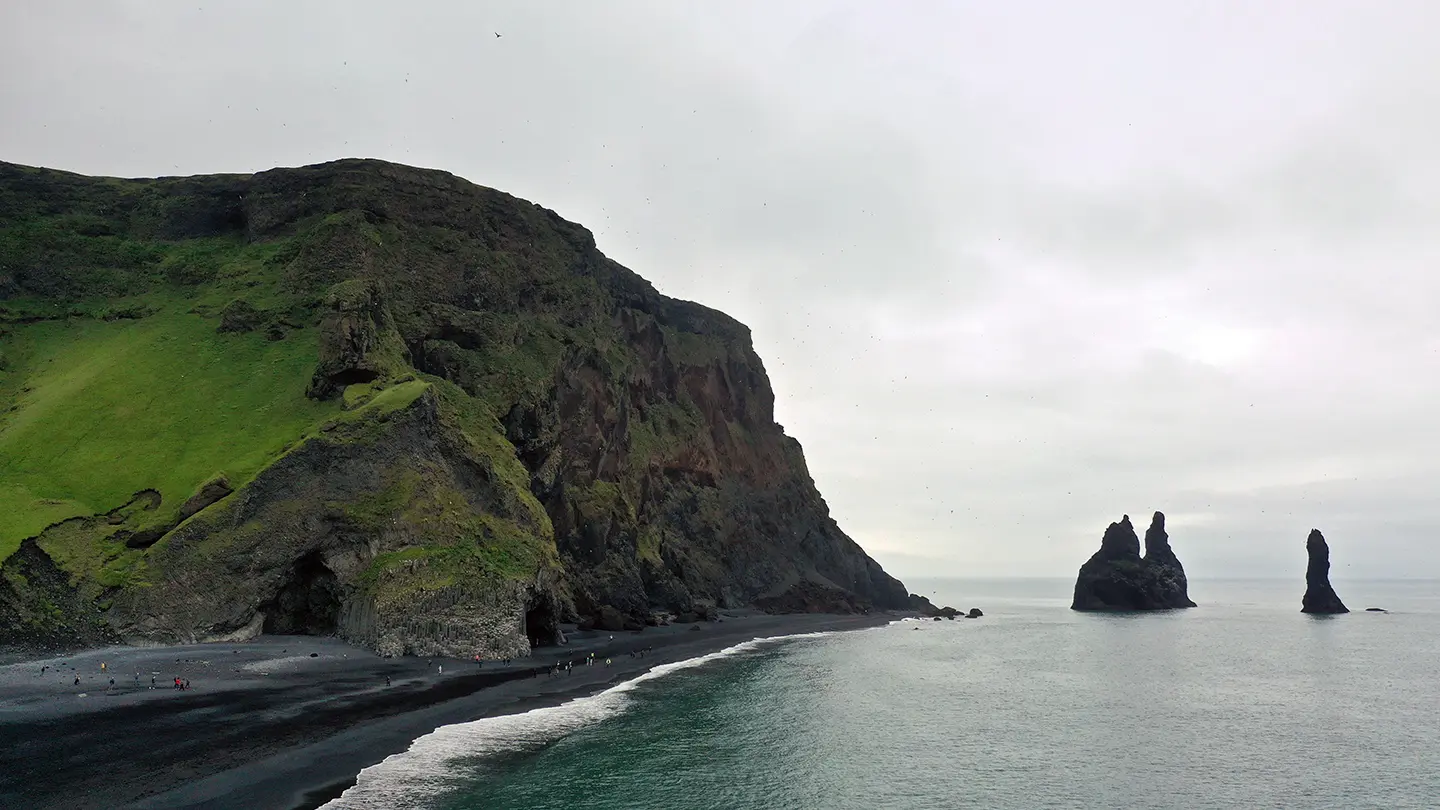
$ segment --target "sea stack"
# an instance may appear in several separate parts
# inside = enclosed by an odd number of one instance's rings
[[[1106,529],[1100,549],[1080,568],[1071,609],[1082,611],[1140,611],[1195,607],[1188,595],[1188,584],[1182,565],[1170,546],[1162,512],[1155,512],[1145,538],[1145,556],[1140,556],[1140,541],[1127,515]]]
[[[1316,614],[1341,614],[1350,612],[1332,588],[1328,577],[1330,566],[1328,544],[1319,529],[1312,529],[1307,539],[1306,547],[1309,559],[1306,576],[1307,587],[1303,600],[1302,612]]]

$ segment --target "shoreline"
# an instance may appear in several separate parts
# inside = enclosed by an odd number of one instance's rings
[[[906,615],[735,614],[716,622],[653,628],[635,632],[577,631],[565,646],[541,648],[527,658],[481,665],[454,659],[386,659],[331,638],[275,635],[244,643],[148,648],[115,647],[0,666],[0,804],[35,808],[117,808],[176,810],[182,808],[314,810],[352,786],[361,770],[409,747],[415,739],[445,725],[557,705],[604,690],[661,665],[690,659],[755,639],[880,626]],[[552,677],[542,673],[566,659],[578,662],[572,673]],[[577,665],[591,651],[613,665]],[[190,678],[191,690],[175,691],[173,677]],[[633,659],[629,652],[647,648],[651,651]],[[160,688],[149,687],[152,671]]]

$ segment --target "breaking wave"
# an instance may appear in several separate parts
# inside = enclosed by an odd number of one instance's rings
[[[320,810],[421,810],[430,806],[436,796],[465,785],[476,761],[505,754],[541,749],[559,738],[624,712],[633,700],[629,693],[642,683],[717,660],[755,650],[764,645],[780,641],[829,636],[830,631],[751,639],[713,653],[677,662],[657,665],[643,674],[591,696],[576,698],[560,705],[444,726],[416,739],[409,748],[359,772],[356,784],[323,806]]]

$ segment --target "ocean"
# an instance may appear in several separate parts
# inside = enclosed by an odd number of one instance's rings
[[[699,659],[662,667],[602,694],[528,713],[448,726],[417,740],[411,749],[367,770],[329,810],[386,810],[868,808],[1437,808],[1440,799],[1440,583],[1429,581],[1335,581],[1353,613],[1333,618],[1299,614],[1303,581],[1193,581],[1190,592],[1201,608],[1130,616],[1070,612],[1068,580],[919,580],[910,586],[940,604],[984,609],[983,619],[934,622],[909,620],[874,629],[751,642]]]

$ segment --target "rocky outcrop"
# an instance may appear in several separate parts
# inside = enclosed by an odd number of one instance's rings
[[[548,526],[539,505],[507,490],[504,471],[491,459],[455,439],[448,428],[459,427],[438,394],[422,383],[411,383],[417,392],[410,403],[385,414],[373,406],[305,441],[236,494],[175,529],[149,551],[147,587],[127,588],[115,595],[108,618],[124,638],[154,643],[244,639],[262,632],[336,634],[388,654],[512,657],[529,651],[532,641],[550,642],[566,606],[552,543],[549,557],[526,561],[497,557],[484,543],[526,533],[546,539]],[[477,516],[465,506],[481,506]]]
[[[34,539],[25,539],[19,549],[0,564],[0,651],[12,648],[33,652],[67,650],[118,642],[119,638],[93,600],[70,584],[70,576],[39,548]]]
[[[405,358],[406,350],[394,328],[392,319],[376,283],[367,279],[353,279],[333,285],[323,299],[323,317],[320,327],[319,362],[306,395],[319,399],[333,397],[348,385],[373,382],[386,376],[399,374],[408,368]]]
[[[1330,562],[1328,544],[1319,529],[1312,529],[1307,539],[1306,546],[1308,557],[1306,577],[1307,588],[1303,598],[1302,612],[1314,614],[1341,614],[1350,612],[1332,588],[1329,579]]]
[[[227,477],[221,473],[208,481],[193,495],[182,504],[178,517],[180,522],[185,520],[214,504],[232,493],[233,489]]]
[[[918,594],[910,594],[907,608],[923,616],[953,616],[960,612],[952,607],[937,607],[928,598]]]
[[[1146,533],[1144,558],[1140,554],[1140,541],[1127,515],[1118,523],[1111,523],[1105,531],[1100,549],[1079,570],[1071,609],[1082,611],[1138,611],[1196,607],[1188,596],[1188,585],[1182,565],[1170,547],[1162,513],[1156,512]]]
[[[801,580],[775,595],[762,596],[754,600],[755,606],[769,613],[853,613],[868,612],[868,608],[851,592],[809,580]]]
[[[220,322],[216,331],[223,333],[241,333],[253,331],[263,325],[265,320],[265,314],[244,299],[236,299],[227,304],[220,314]]]

